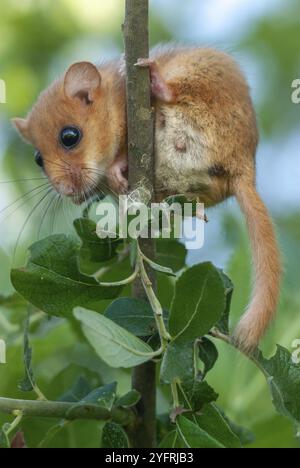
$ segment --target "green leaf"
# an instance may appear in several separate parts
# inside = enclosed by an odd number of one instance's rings
[[[185,446],[178,435],[177,431],[173,430],[166,435],[160,443],[158,448],[163,449],[183,448],[185,448]]]
[[[199,427],[207,433],[220,444],[227,448],[241,448],[241,443],[238,437],[233,432],[231,428],[226,421],[217,406],[213,404],[208,404],[203,407],[200,413],[195,416]]]
[[[72,406],[68,412],[68,418],[72,415],[73,411],[77,409],[78,407],[87,405],[92,406],[99,406],[106,409],[110,411],[112,408],[116,399],[116,394],[117,384],[118,383],[114,382],[93,390],[86,395],[79,401],[74,405]]]
[[[83,331],[87,339],[93,347],[100,358],[104,360],[109,366],[118,368],[122,367],[127,368],[133,367],[148,361],[154,357],[153,350],[145,343],[106,317],[85,309],[77,308],[74,312],[75,318],[81,322]]]
[[[249,445],[255,442],[256,437],[255,437],[254,433],[250,431],[250,430],[237,424],[228,418],[219,407],[218,409],[233,433],[237,436],[243,446]]]
[[[147,337],[155,334],[157,330],[153,311],[149,303],[140,299],[130,298],[121,298],[114,301],[106,310],[105,315],[108,318],[135,335],[141,337]]]
[[[129,448],[129,441],[127,435],[124,430],[120,425],[113,423],[106,423],[103,429],[102,436],[102,441],[101,448],[107,448],[122,449]]]
[[[203,380],[205,378],[207,374],[214,366],[218,358],[218,351],[214,343],[208,339],[204,337],[198,342],[199,356],[201,361],[203,362],[204,366],[204,370],[202,376]]]
[[[183,273],[176,284],[175,294],[171,308],[169,325],[171,334],[177,343],[189,342],[194,340],[207,334],[211,329],[220,319],[225,309],[225,292],[223,283],[219,271],[210,263],[204,263],[190,268]]]
[[[184,393],[188,400],[190,406],[192,410],[196,412],[201,410],[205,404],[213,402],[217,400],[219,396],[208,384],[207,382],[203,381],[202,382],[198,381],[194,381],[190,386],[190,384],[186,385],[183,384],[183,389]]]
[[[180,437],[187,448],[225,448],[225,446],[212,437],[206,432],[203,430],[196,424],[183,416],[179,416],[176,421],[177,431]]]
[[[84,397],[80,402],[81,404],[96,405],[100,406],[108,410],[111,410],[114,404],[116,398],[117,382],[113,382],[94,390]]]
[[[75,382],[73,386],[62,396],[59,399],[59,401],[66,402],[78,402],[82,400],[85,396],[89,394],[92,390],[89,383],[88,382],[84,377],[80,376]]]
[[[170,384],[175,380],[183,382],[188,381],[193,381],[195,375],[194,344],[190,343],[184,344],[174,342],[169,344],[165,353],[164,354],[161,366],[160,378],[163,383]]]
[[[265,359],[260,352],[257,358],[257,362],[267,379],[271,392],[274,406],[279,413],[289,418],[299,426],[300,420],[300,366],[293,363],[291,353],[286,349],[278,345],[276,354],[269,360]]]
[[[102,287],[94,278],[81,274],[78,268],[78,263],[77,259],[78,251],[78,243],[66,236],[62,235],[55,235],[34,244],[30,249],[30,259],[26,269],[22,269],[12,270],[11,278],[15,289],[27,300],[40,309],[50,315],[67,317],[71,317],[74,307],[83,305],[87,305],[93,302],[117,297],[121,291],[121,287]]]
[[[172,271],[177,272],[185,267],[186,264],[187,250],[184,244],[174,239],[158,239],[156,242],[156,258],[158,263],[163,266],[171,268]]]
[[[141,399],[141,395],[138,391],[134,390],[131,390],[126,394],[121,397],[115,402],[115,406],[121,407],[128,408],[135,406],[140,400]]]
[[[78,235],[82,241],[82,245],[80,249],[80,258],[84,260],[84,262],[88,261],[92,263],[99,263],[106,262],[114,258],[117,254],[117,248],[123,241],[117,238],[115,239],[108,238],[102,239],[98,237],[97,232],[97,227],[96,223],[92,220],[87,218],[81,218],[74,221],[74,226],[76,231]]]
[[[29,311],[28,314],[25,325],[24,334],[24,351],[23,358],[25,370],[25,375],[23,379],[19,384],[19,389],[23,392],[30,392],[34,390],[35,385],[35,381],[33,372],[31,364],[32,364],[32,349],[30,346],[29,337],[30,315]]]

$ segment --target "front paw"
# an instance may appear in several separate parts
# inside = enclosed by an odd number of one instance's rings
[[[118,180],[118,193],[122,195],[125,195],[128,191],[129,185],[128,180],[124,177],[123,176],[122,180]]]
[[[127,193],[129,184],[128,185],[128,181],[121,170],[120,167],[112,167],[108,172],[107,176],[110,189],[114,192],[114,194],[122,195]]]

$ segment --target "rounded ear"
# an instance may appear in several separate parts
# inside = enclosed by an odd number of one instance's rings
[[[13,118],[15,119],[11,119],[11,122],[22,138],[28,143],[30,141],[29,130],[29,126],[28,121],[27,119],[17,118]]]
[[[95,100],[97,93],[101,87],[101,75],[99,71],[96,66],[91,63],[87,62],[80,62],[72,65],[67,72],[65,76],[64,83],[64,91],[66,96],[71,99],[75,98],[79,99],[86,104],[91,104]]]

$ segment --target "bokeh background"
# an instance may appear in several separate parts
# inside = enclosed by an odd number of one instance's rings
[[[41,176],[33,161],[33,150],[18,139],[9,122],[10,117],[25,116],[41,90],[75,60],[90,60],[97,63],[102,59],[120,55],[123,49],[121,29],[124,13],[124,0],[0,0],[0,79],[5,80],[7,88],[7,104],[0,104],[0,338],[6,338],[8,345],[8,365],[0,365],[0,396],[21,397],[16,385],[22,376],[22,328],[26,313],[22,305],[13,300],[11,307],[1,306],[1,297],[13,294],[9,273],[11,266],[24,264],[27,247],[39,237],[70,229],[75,212],[66,204],[59,213],[53,204],[44,220],[45,205],[41,204],[22,228],[39,197],[29,193],[26,198],[19,198],[42,183],[36,180]],[[257,169],[259,190],[275,218],[285,265],[285,277],[278,317],[262,346],[268,355],[274,352],[276,342],[290,349],[293,341],[300,337],[300,299],[299,276],[300,252],[300,160],[300,106],[291,103],[292,81],[300,76],[300,0],[186,0],[150,0],[151,10],[151,44],[169,41],[213,46],[234,54],[248,78],[257,111],[261,135]],[[300,447],[290,422],[275,414],[264,379],[250,363],[226,347],[219,344],[220,361],[208,379],[221,394],[220,404],[235,421],[249,428],[257,435],[252,447]],[[76,336],[68,324],[62,321],[45,321],[39,313],[33,317],[34,366],[39,383],[49,398],[56,398],[68,388],[79,371],[96,384],[117,379],[124,390],[128,388],[129,376],[126,372],[107,369],[82,343],[76,343]],[[225,269],[234,282],[233,323],[247,304],[251,281],[249,247],[244,222],[234,200],[210,212],[204,249],[189,254],[189,263],[208,260]],[[99,446],[99,423],[73,423],[49,444],[54,447]],[[50,423],[31,420],[27,424],[28,441],[35,447]],[[168,398],[161,393],[159,397],[159,412],[165,412]],[[6,419],[0,416],[0,423]]]

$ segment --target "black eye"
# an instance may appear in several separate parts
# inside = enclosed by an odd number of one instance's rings
[[[73,127],[66,127],[61,131],[60,136],[60,141],[62,145],[65,149],[71,149],[78,145],[82,137],[81,130],[76,127],[71,126]]]
[[[44,164],[42,156],[40,152],[40,151],[37,150],[34,155],[35,161],[38,166],[42,168],[44,167]]]

